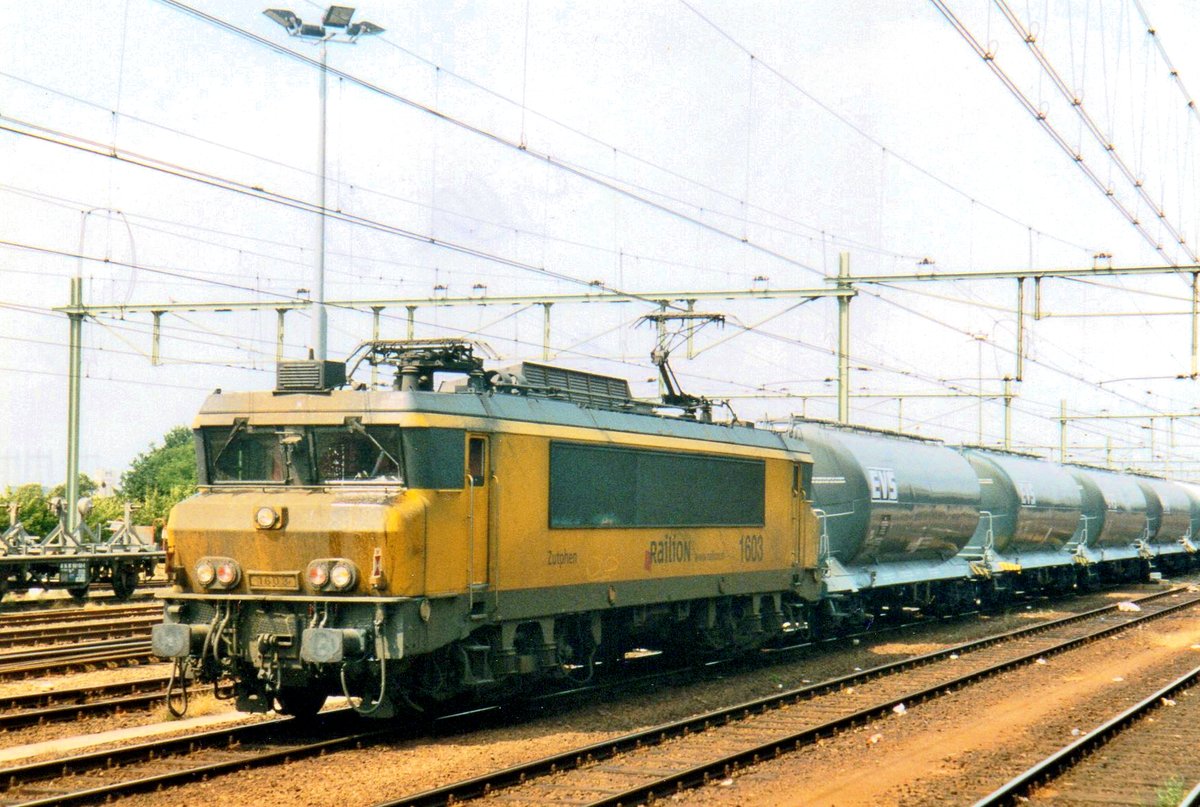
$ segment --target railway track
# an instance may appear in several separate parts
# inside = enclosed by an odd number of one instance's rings
[[[541,804],[572,794],[572,802],[596,805],[640,804],[731,775],[737,769],[770,759],[973,683],[1200,604],[1200,595],[1174,589],[1134,600],[1142,610],[1131,614],[1113,605],[908,659],[594,744],[384,803],[389,805],[441,805],[478,798],[505,788],[505,802]],[[804,709],[789,709],[802,702]]]
[[[158,676],[139,680],[81,687],[70,689],[0,697],[0,731],[17,729],[35,725],[78,719],[82,717],[152,709],[165,701],[168,676]]]
[[[0,778],[8,787],[0,802],[28,804],[64,804],[115,798],[142,790],[160,788],[236,771],[384,741],[422,736],[434,726],[408,723],[403,729],[371,723],[367,730],[348,709],[326,712],[310,725],[285,718],[58,759],[0,770]],[[1116,614],[1116,606],[1110,606],[858,673],[687,721],[686,732],[723,724],[746,714],[768,711],[774,703],[788,704],[858,687],[893,674],[947,660],[954,661],[969,653],[1054,631],[1071,624]],[[537,762],[530,765],[399,800],[398,804],[440,804],[503,787],[507,778],[538,777]],[[1200,596],[1184,600],[1180,588],[1139,598],[1144,610],[1141,620],[1200,602]],[[542,760],[546,771],[568,769],[588,759],[604,759],[614,752],[597,745]],[[669,727],[659,727],[606,744],[617,751],[623,745],[656,745],[669,737]],[[476,729],[480,723],[504,718],[475,712],[438,719],[443,728],[457,721]],[[1122,614],[1121,624],[1110,623],[1105,630],[1110,633],[1132,625],[1138,616]],[[88,698],[96,698],[97,708],[106,698],[96,690],[74,694],[85,701],[75,706],[83,709]],[[0,701],[0,706],[33,706],[36,700]],[[126,697],[155,698],[159,692],[112,696],[113,701]],[[564,695],[587,698],[585,689]],[[678,670],[654,675],[677,675]],[[53,698],[53,692],[39,697]]]
[[[155,658],[151,652],[151,644],[148,638],[125,638],[30,650],[0,652],[0,681],[32,677],[58,672],[68,672],[146,662]]]
[[[10,630],[42,625],[59,624],[67,622],[134,617],[148,615],[162,615],[162,605],[156,601],[133,605],[105,605],[97,607],[67,607],[45,608],[39,610],[0,614],[0,636]]]
[[[111,618],[104,614],[94,618],[104,622],[90,622],[86,624],[44,625],[29,627],[0,629],[0,648],[9,648],[36,645],[71,643],[93,640],[146,637],[150,635],[151,626],[162,621],[161,614],[144,614],[139,616],[118,618]]]
[[[149,581],[138,586],[137,590],[126,600],[117,599],[108,584],[99,584],[91,589],[86,598],[62,597],[30,599],[13,599],[5,598],[0,604],[0,619],[24,613],[59,610],[76,610],[82,602],[114,607],[121,607],[136,603],[153,601],[156,597],[156,591],[168,585],[166,581]]]
[[[975,807],[995,807],[1018,804],[1085,803],[1101,804],[1140,803],[1179,804],[1188,790],[1200,779],[1200,761],[1192,751],[1200,741],[1200,666],[1171,682],[1073,742],[1034,765],[976,803]]]
[[[265,721],[1,769],[0,778],[8,788],[0,796],[5,804],[54,805],[100,801],[260,766],[276,764],[380,741],[414,731],[376,723],[364,731],[362,722],[350,708],[320,714],[316,720],[304,722],[291,718],[276,718]]]

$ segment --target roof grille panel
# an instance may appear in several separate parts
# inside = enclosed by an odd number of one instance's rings
[[[633,400],[629,384],[626,379],[548,365],[525,362],[519,365],[501,370],[496,380],[497,385],[512,387],[527,395],[565,400],[581,405],[595,408],[651,411],[651,406]]]
[[[324,392],[346,384],[345,364],[335,361],[303,360],[305,361],[286,361],[277,363],[276,393]]]

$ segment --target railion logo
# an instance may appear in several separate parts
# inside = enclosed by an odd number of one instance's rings
[[[649,572],[655,564],[663,564],[692,562],[694,553],[691,539],[679,539],[671,535],[666,535],[662,540],[650,541],[644,556],[644,569]]]

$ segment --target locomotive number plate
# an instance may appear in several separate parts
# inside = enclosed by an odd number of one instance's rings
[[[283,573],[275,572],[256,572],[252,571],[248,573],[249,588],[256,589],[276,590],[283,591],[294,591],[299,589],[299,574],[295,572],[287,572]]]

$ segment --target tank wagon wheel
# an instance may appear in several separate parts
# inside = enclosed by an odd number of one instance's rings
[[[119,564],[112,570],[112,586],[117,600],[126,601],[131,597],[140,580],[139,570],[136,566],[125,564]]]
[[[315,716],[326,702],[327,694],[322,690],[307,687],[285,686],[275,693],[276,709],[282,714],[289,715],[302,719],[306,719]]]

